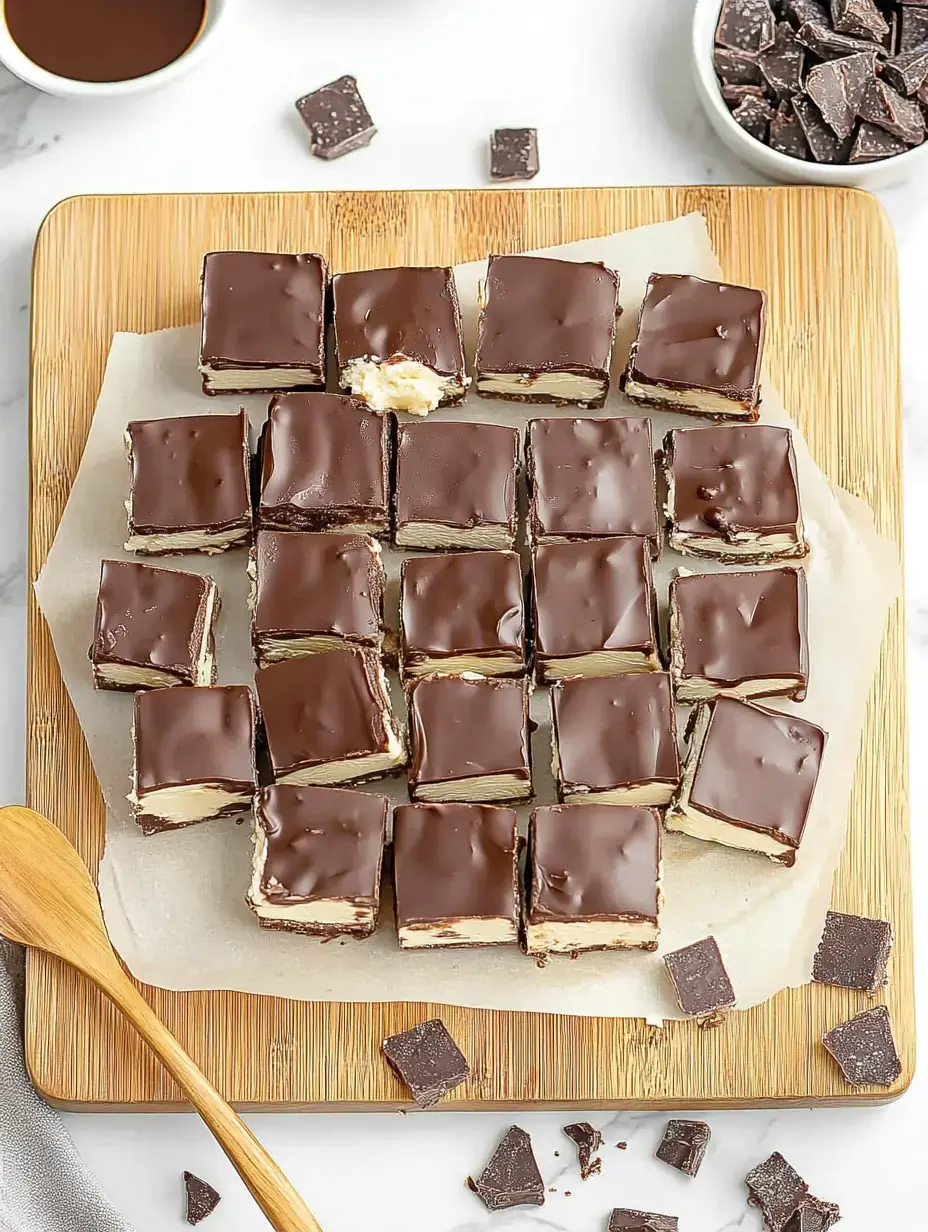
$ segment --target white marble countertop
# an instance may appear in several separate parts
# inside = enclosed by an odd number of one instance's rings
[[[467,0],[259,0],[237,0],[223,47],[194,75],[156,95],[104,103],[72,103],[41,96],[0,70],[0,796],[4,802],[23,798],[29,272],[35,229],[54,202],[76,193],[294,189],[482,186],[487,133],[497,125],[537,125],[542,169],[536,186],[748,182],[753,178],[709,134],[690,84],[688,46],[691,0]],[[745,1205],[742,1178],[769,1150],[781,1149],[822,1197],[841,1202],[847,1232],[923,1227],[925,1130],[928,1126],[928,1080],[920,1076],[903,1100],[880,1109],[737,1112],[709,1115],[714,1139],[700,1177],[689,1182],[652,1158],[665,1115],[603,1114],[589,1118],[607,1131],[603,1175],[580,1183],[559,1113],[518,1116],[531,1133],[550,1194],[545,1206],[489,1216],[462,1184],[467,1173],[481,1168],[511,1116],[483,1114],[380,1116],[252,1116],[248,1121],[300,1187],[327,1232],[351,1232],[368,1225],[386,1232],[474,1232],[478,1229],[600,1230],[614,1204],[679,1214],[682,1232],[760,1229],[760,1217]],[[225,1199],[205,1227],[218,1232],[266,1227],[206,1129],[193,1116],[70,1115],[67,1126],[110,1197],[141,1232],[181,1228],[181,1170],[189,1168],[218,1186]],[[928,210],[921,184],[883,194],[899,243],[903,295],[907,510],[912,514],[928,500],[928,379],[922,369],[928,265]],[[291,106],[295,97],[345,72],[356,73],[380,132],[370,148],[328,165],[310,157]],[[928,846],[921,828],[928,800],[920,756],[928,731],[928,575],[911,518],[907,575],[913,764],[912,805],[916,895],[928,891]],[[915,919],[920,953],[928,952],[925,913]],[[918,985],[922,1012],[928,1002],[928,973]]]

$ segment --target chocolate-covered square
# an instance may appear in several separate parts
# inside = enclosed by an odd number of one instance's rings
[[[352,534],[259,530],[248,566],[253,578],[252,639],[258,664],[345,648],[351,644],[379,649],[383,639],[383,601],[385,574],[378,543],[365,536]]]
[[[95,688],[128,691],[177,685],[209,685],[215,678],[214,626],[219,606],[219,593],[211,577],[128,561],[106,560],[102,562],[90,656]]]
[[[327,160],[339,157],[369,144],[376,132],[371,116],[358,90],[356,77],[345,75],[300,98],[295,105],[299,115],[309,133],[311,152],[316,156]]]
[[[274,781],[310,785],[329,785],[370,780],[392,772],[405,763],[405,753],[378,655],[368,650],[346,649],[273,663],[256,672],[256,686],[266,748]]]
[[[581,800],[618,804],[662,806],[668,804],[681,779],[674,705],[669,674],[658,672],[643,672],[614,677],[586,677],[556,682],[551,691],[555,769],[559,798],[565,802]]]
[[[612,675],[659,668],[657,617],[649,542],[646,538],[626,536],[578,542],[542,544],[533,550],[532,587],[537,673],[542,682],[574,676]]]
[[[478,395],[541,403],[574,403],[594,407],[602,406],[609,388],[609,373],[616,326],[619,281],[616,273],[597,262],[578,262],[518,255],[490,257],[478,325],[475,378]]]
[[[409,790],[412,800],[440,802],[475,802],[521,800],[529,798],[532,791],[529,728],[529,691],[525,681],[475,676],[460,677],[441,675],[418,680],[409,691],[409,726],[410,746]]]
[[[468,1078],[471,1071],[466,1059],[441,1019],[431,1019],[384,1039],[381,1048],[387,1063],[407,1088],[418,1106],[431,1107]]]
[[[250,540],[252,523],[249,481],[250,461],[247,416],[244,410],[232,415],[217,414],[129,422],[126,433],[130,472],[127,551],[156,555],[201,551],[212,554]]]
[[[517,943],[520,905],[516,853],[516,811],[477,804],[399,805],[394,812],[393,847],[396,924],[400,948],[425,948],[509,944]]]
[[[653,556],[658,555],[661,533],[657,504],[655,468],[650,420],[643,417],[618,417],[610,418],[550,418],[534,420],[529,424],[526,453],[526,472],[530,497],[529,532],[533,543],[620,535],[644,536],[649,539]]]
[[[476,672],[486,675],[517,675],[525,671],[524,590],[520,557],[514,552],[462,552],[404,559],[401,574],[400,667],[405,678],[441,672],[447,673]]]
[[[512,549],[518,528],[517,489],[520,447],[519,430],[501,425],[440,420],[400,424],[397,431],[395,491],[395,539],[397,546],[427,548],[471,548]]]
[[[682,553],[747,564],[804,556],[808,549],[803,534],[796,465],[790,429],[761,424],[673,430],[665,437],[663,459],[668,494],[669,546]]]
[[[786,567],[753,572],[737,571],[702,574],[679,572],[670,583],[670,664],[677,700],[684,703],[702,700],[723,693],[744,697],[786,695],[799,702],[805,698],[808,683],[807,584],[801,569]]]
[[[385,533],[389,525],[389,417],[369,410],[356,399],[337,394],[282,394],[271,401],[260,444],[260,488],[256,516],[258,527],[285,530],[321,531],[332,528],[371,534]]]
[[[709,1025],[716,1025],[737,1001],[715,937],[710,936],[664,955],[664,961],[679,1007],[683,1013]]]
[[[887,968],[893,944],[892,925],[887,921],[828,910],[822,937],[813,961],[812,979],[816,982],[874,993],[887,982]]]
[[[902,1068],[894,1039],[890,1012],[885,1005],[879,1005],[857,1015],[853,1018],[834,1027],[823,1036],[822,1042],[825,1048],[834,1058],[848,1083],[857,1087],[872,1086],[890,1086],[899,1078]]]
[[[651,274],[641,307],[637,336],[632,345],[624,379],[624,392],[633,401],[716,418],[738,417],[756,420],[758,413],[761,363],[766,319],[766,297],[763,291],[731,284],[708,281],[688,275]]]
[[[264,928],[327,936],[350,935],[368,936],[376,926],[379,909],[381,869],[389,801],[384,796],[341,789],[277,784],[260,788],[255,799],[255,852],[253,877],[247,900]]]
[[[588,803],[537,808],[530,818],[527,871],[526,942],[529,953],[538,954],[617,949],[656,949],[659,931],[661,852],[661,818],[656,809]]]
[[[219,250],[205,255],[202,278],[202,321],[200,363],[204,393],[272,392],[292,388],[322,388],[325,383],[325,293],[327,274],[325,260],[317,254],[285,254]]]
[[[494,130],[490,138],[490,175],[493,180],[504,182],[509,181],[527,180],[533,178],[539,172],[539,163],[537,139],[537,130],[533,128],[507,128]]]
[[[657,1158],[689,1177],[695,1177],[701,1167],[711,1135],[709,1126],[705,1122],[693,1120],[671,1119],[667,1124],[661,1141],[655,1153]]]

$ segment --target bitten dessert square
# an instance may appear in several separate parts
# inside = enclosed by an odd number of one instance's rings
[[[538,808],[532,813],[529,829],[525,936],[528,952],[537,955],[598,950],[657,948],[661,899],[661,820],[657,810],[604,804],[580,804]]]
[[[287,254],[229,251],[218,251],[205,255],[202,276],[202,324],[199,368],[205,394],[272,392],[297,388],[323,388],[325,383],[325,297],[327,271],[324,259],[317,254]]]
[[[529,493],[529,536],[534,543],[624,535],[644,536],[649,540],[653,557],[658,555],[661,537],[650,420],[644,417],[606,418],[554,418],[533,420],[529,425],[526,452],[526,470]]]
[[[670,582],[670,665],[677,700],[685,704],[723,694],[742,697],[787,696],[799,702],[806,697],[809,671],[806,576],[800,569],[786,567],[755,572],[736,571],[699,575],[681,569]]]
[[[609,676],[630,672],[660,670],[658,646],[657,615],[648,539],[626,536],[580,542],[543,544],[533,549],[532,587],[537,675],[542,682],[577,676]]]
[[[517,490],[520,450],[518,429],[498,425],[439,420],[426,423],[403,423],[398,426],[396,448],[395,537],[396,546],[432,549],[474,548],[479,549],[512,549],[518,528]]]
[[[462,399],[469,383],[465,370],[461,318],[453,270],[449,267],[400,267],[335,274],[332,282],[334,333],[339,386],[367,403],[373,409],[403,411],[419,416]]]
[[[760,376],[766,317],[766,295],[762,290],[703,280],[691,275],[651,274],[641,308],[637,332],[623,380],[624,394],[633,401],[716,418],[757,418],[760,393]]]
[[[682,786],[665,818],[666,829],[724,845],[760,853],[783,865],[792,867],[805,830],[827,738],[825,732],[805,720],[733,698],[723,696],[700,704],[690,718]]]
[[[401,949],[517,944],[520,907],[517,865],[516,811],[476,804],[400,805],[394,811],[393,846],[396,924]]]
[[[603,406],[609,386],[609,373],[616,326],[619,280],[615,272],[596,262],[578,262],[519,255],[490,257],[479,316],[475,368],[476,390],[482,397],[499,397],[534,403],[573,403],[593,407]]]
[[[672,430],[664,440],[663,465],[666,480],[669,547],[682,553],[744,564],[764,564],[776,560],[805,556],[808,550],[803,529],[792,435],[789,429],[761,424]]]
[[[256,518],[259,527],[280,530],[323,531],[331,529],[367,534],[382,534],[389,529],[390,417],[369,410],[355,398],[330,394],[290,394],[272,398],[260,443],[260,490]]]
[[[130,469],[130,482],[127,502],[128,534],[125,549],[149,556],[198,552],[214,554],[251,540],[250,460],[247,413],[243,410],[233,415],[207,415],[129,422],[125,435]]]
[[[255,798],[253,877],[246,900],[264,928],[331,937],[346,934],[365,938],[376,929],[379,910],[381,872],[388,807],[386,796],[332,788],[274,785],[261,788]]]
[[[336,785],[379,778],[405,765],[405,751],[400,729],[392,710],[387,685],[379,657],[369,650],[346,649],[273,663],[256,672],[256,686],[266,748],[274,782],[302,785]]]
[[[410,752],[409,789],[412,800],[440,802],[472,802],[526,800],[532,795],[528,686],[525,681],[475,676],[439,675],[416,681],[409,692],[409,718]]]
[[[249,570],[252,580],[251,639],[259,666],[279,660],[343,649],[353,645],[379,650],[383,640],[383,598],[386,578],[379,545],[369,537],[352,534],[259,530],[250,555]]]
[[[437,673],[455,674],[470,672],[485,675],[521,675],[525,670],[524,589],[520,557],[514,552],[464,552],[405,559],[401,569],[400,667],[404,677],[416,677]]]
[[[106,560],[102,562],[90,657],[95,688],[126,691],[181,685],[210,685],[215,677],[214,627],[219,608],[219,592],[211,577],[126,561]]]
[[[133,750],[133,791],[129,798],[138,823],[145,834],[170,830],[219,817],[240,814],[250,809],[255,787],[255,716],[251,690],[244,685],[140,690],[134,698]]]
[[[669,674],[649,671],[614,677],[593,677],[559,681],[551,689],[554,751],[553,766],[560,800],[566,803],[578,801],[662,807],[669,803],[681,780],[674,705]]]

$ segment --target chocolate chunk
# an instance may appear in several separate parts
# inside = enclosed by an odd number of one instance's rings
[[[879,78],[874,77],[867,84],[858,106],[858,114],[863,121],[877,125],[911,145],[917,145],[925,140],[925,120],[917,103],[904,98]]]
[[[824,121],[815,104],[803,97],[794,97],[792,101],[792,108],[803,130],[809,148],[816,162],[832,164],[847,161],[849,150],[847,141],[842,142]]]
[[[715,36],[716,43],[721,46],[743,51],[761,51],[774,42],[776,22],[768,0],[723,0]]]
[[[876,60],[872,52],[866,52],[814,66],[809,72],[806,79],[806,91],[818,108],[823,119],[840,139],[845,139],[851,135],[855,126],[858,109],[865,90],[870,81],[875,81]]]
[[[901,139],[872,124],[861,122],[848,161],[853,164],[875,161],[906,152],[909,148]]]
[[[563,1131],[575,1144],[577,1148],[580,1173],[583,1180],[601,1171],[601,1161],[598,1157],[594,1158],[602,1145],[603,1139],[600,1131],[587,1122],[579,1122],[563,1126]]]
[[[469,1077],[470,1069],[466,1059],[442,1021],[434,1019],[420,1023],[406,1031],[386,1038],[382,1043],[382,1050],[390,1066],[409,1089],[417,1106],[432,1107]]]
[[[928,41],[912,49],[886,61],[883,69],[886,82],[902,95],[910,96],[916,93],[928,78]]]
[[[674,989],[677,1001],[683,1013],[708,1024],[719,1022],[724,1014],[735,1005],[736,998],[716,941],[711,936],[665,955],[663,959]]]
[[[771,148],[791,157],[799,159],[807,159],[810,152],[803,128],[789,103],[781,103],[771,118],[769,129],[768,142]]]
[[[475,1181],[468,1177],[467,1184],[491,1212],[521,1205],[543,1206],[545,1199],[545,1189],[532,1148],[530,1136],[518,1126],[512,1126],[506,1133],[480,1177]]]
[[[787,99],[802,89],[802,74],[805,56],[805,48],[798,41],[794,31],[788,22],[780,22],[777,27],[776,38],[772,46],[759,54],[758,63],[766,83],[778,98]]]
[[[817,982],[852,989],[875,992],[887,982],[887,967],[893,944],[892,926],[886,921],[836,912],[828,911],[822,936],[813,963],[812,979]]]
[[[831,20],[825,4],[821,3],[820,0],[783,0],[782,7],[783,16],[791,20],[797,27],[807,22],[813,22],[827,25]]]
[[[833,29],[837,32],[857,37],[882,39],[888,32],[889,27],[873,0],[831,0],[830,4]]]
[[[784,1232],[826,1232],[841,1219],[840,1210],[837,1204],[824,1201],[808,1193],[799,1210],[789,1219],[784,1228]]]
[[[812,21],[802,24],[797,32],[797,38],[816,56],[824,60],[847,57],[856,53],[864,53],[874,56],[884,56],[887,52],[881,44],[833,31],[830,27]]]
[[[334,159],[369,144],[377,129],[358,90],[356,77],[345,75],[299,99],[295,105],[299,114],[309,133],[311,153],[324,159]]]
[[[716,72],[722,82],[728,84],[762,84],[762,79],[756,54],[729,50],[722,48],[715,48],[713,52],[713,61]]]
[[[906,6],[900,10],[900,19],[899,54],[910,51],[928,40],[928,12],[911,6]]]
[[[744,99],[732,112],[733,117],[742,128],[759,141],[766,142],[768,138],[769,126],[774,114],[774,109],[764,98],[749,98]]]
[[[759,100],[765,99],[765,92],[763,87],[759,85],[738,84],[722,85],[721,92],[723,99],[733,111],[746,99]]]
[[[197,1225],[214,1211],[221,1199],[221,1195],[209,1184],[188,1171],[184,1171],[183,1176],[185,1191],[185,1217],[188,1224]]]
[[[674,1217],[624,1208],[616,1208],[612,1211],[608,1228],[608,1232],[678,1232],[678,1218]]]
[[[749,1191],[748,1203],[760,1208],[766,1225],[773,1232],[783,1232],[787,1223],[801,1207],[808,1192],[808,1186],[779,1152],[774,1152],[749,1172],[744,1181]]]
[[[690,1177],[696,1176],[703,1161],[710,1138],[710,1128],[704,1121],[671,1119],[667,1125],[662,1139],[656,1151],[656,1157]]]
[[[490,177],[498,181],[512,181],[533,179],[539,170],[539,162],[537,140],[537,130],[533,128],[506,128],[494,130],[490,138]]]
[[[823,1036],[823,1045],[839,1065],[848,1083],[858,1087],[872,1085],[891,1086],[901,1074],[901,1065],[893,1038],[891,1017],[886,1006],[881,1005],[864,1012],[834,1028]]]

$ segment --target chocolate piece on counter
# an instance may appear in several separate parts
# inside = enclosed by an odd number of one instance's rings
[[[412,800],[439,802],[471,802],[527,800],[532,794],[528,707],[529,691],[525,681],[475,676],[437,675],[415,682],[409,693],[409,724],[410,744],[409,790]]]
[[[416,1104],[421,1107],[432,1107],[469,1077],[470,1069],[465,1057],[441,1020],[434,1019],[417,1024],[404,1032],[385,1038],[381,1045],[384,1056],[401,1081],[407,1086]]]
[[[260,492],[256,515],[258,527],[281,530],[320,531],[332,528],[366,534],[381,534],[389,528],[389,417],[367,409],[361,402],[346,396],[320,393],[280,395],[271,401],[260,444]]]
[[[518,817],[514,810],[473,804],[445,804],[437,805],[402,805],[395,808],[393,844],[396,926],[400,948],[409,949],[512,945],[517,944],[520,909],[516,829]]]
[[[928,40],[928,12],[916,7],[906,6],[900,10],[899,15],[900,19],[899,54],[910,51]]]
[[[715,418],[758,418],[759,384],[766,318],[766,294],[757,289],[708,281],[687,275],[651,274],[640,311],[637,336],[632,345],[624,378],[624,391],[631,400],[675,411],[686,411]]]
[[[799,569],[787,567],[757,571],[696,574],[680,570],[670,582],[670,667],[678,703],[694,702],[725,693],[740,697],[787,696],[798,702],[806,697],[809,669],[806,575]]]
[[[798,41],[791,25],[784,21],[778,24],[774,43],[758,55],[758,63],[763,77],[771,91],[780,99],[787,99],[802,90],[804,60],[806,52],[804,46]]]
[[[517,429],[501,425],[439,420],[427,423],[403,423],[398,426],[396,447],[395,536],[396,546],[435,549],[463,548],[512,549],[518,528],[517,483],[520,455],[520,437]]]
[[[774,42],[776,21],[768,0],[723,0],[714,40],[717,45],[743,51],[760,52]]]
[[[461,319],[453,271],[447,267],[398,267],[336,274],[332,280],[332,305],[338,384],[377,411],[391,410],[426,415],[437,407],[460,402],[469,382],[465,374]]]
[[[717,1025],[737,1001],[716,940],[711,936],[664,955],[663,959],[681,1011],[705,1025]]]
[[[881,57],[886,55],[886,49],[879,43],[835,32],[830,27],[817,22],[806,22],[798,28],[797,37],[815,56],[823,60],[830,60],[842,57],[848,57],[858,53]]]
[[[202,323],[199,365],[205,394],[267,392],[298,388],[322,388],[325,383],[325,335],[324,318],[327,271],[325,260],[317,254],[291,254],[221,251],[205,255],[202,276]]]
[[[612,1211],[608,1228],[608,1232],[678,1232],[678,1219],[675,1217],[623,1208],[616,1208]]]
[[[822,23],[826,25],[831,21],[826,5],[817,0],[784,0],[781,6],[783,16],[793,22],[797,27],[807,22]]]
[[[494,130],[490,138],[490,176],[495,181],[514,181],[531,179],[538,174],[539,166],[537,139],[537,130],[533,128],[506,128]]]
[[[655,1153],[657,1158],[690,1177],[696,1176],[703,1161],[710,1138],[710,1128],[705,1122],[694,1120],[670,1119],[667,1124],[663,1137]]]
[[[311,154],[324,159],[334,159],[368,145],[377,131],[366,106],[358,90],[356,77],[345,75],[298,99],[295,106],[309,133]]]
[[[716,72],[722,82],[728,84],[761,84],[763,79],[754,53],[746,53],[716,47],[713,52],[713,61]]]
[[[543,1206],[545,1199],[545,1189],[532,1148],[530,1136],[517,1126],[512,1126],[505,1135],[479,1178],[475,1181],[468,1177],[467,1184],[491,1212],[521,1205]]]
[[[771,105],[764,98],[745,98],[732,112],[733,117],[742,128],[757,140],[767,143],[769,131],[769,125],[775,113]]]
[[[863,121],[874,124],[898,137],[909,145],[918,145],[925,140],[925,119],[917,103],[904,98],[883,81],[874,77],[867,84],[858,107],[858,114]]]
[[[813,961],[812,979],[816,982],[874,993],[887,982],[887,968],[893,944],[892,926],[886,921],[832,911],[828,910],[822,938]]]
[[[685,554],[746,564],[764,564],[776,560],[804,556],[808,549],[804,537],[791,432],[786,428],[764,424],[751,426],[733,425],[699,429],[679,429],[670,431],[664,439],[663,462],[668,490],[669,547]]]
[[[644,417],[615,417],[603,419],[583,418],[549,418],[534,420],[529,423],[526,447],[526,471],[530,497],[527,532],[534,543],[619,535],[639,535],[649,538],[653,557],[659,554],[661,532],[657,505],[655,469],[650,420]]]
[[[210,1215],[214,1211],[221,1200],[221,1195],[209,1184],[188,1171],[184,1171],[183,1176],[185,1191],[185,1220],[190,1225],[197,1225]]]
[[[886,82],[902,95],[910,96],[916,93],[928,77],[928,42],[921,44],[886,61],[883,70]]]
[[[582,1181],[590,1176],[601,1172],[601,1161],[596,1155],[603,1143],[603,1138],[600,1131],[587,1122],[579,1122],[563,1126],[563,1132],[576,1144],[578,1155],[578,1162]]]
[[[90,657],[95,688],[126,691],[181,685],[212,685],[216,676],[214,630],[219,607],[219,592],[211,577],[126,561],[106,560],[102,562]]]
[[[772,116],[769,127],[768,142],[771,148],[791,157],[799,159],[808,159],[809,149],[803,128],[790,104],[782,102]]]
[[[802,719],[730,697],[722,696],[702,704],[691,714],[682,786],[664,819],[667,830],[761,854],[788,867],[793,865],[805,830],[827,738],[823,730]]]
[[[765,100],[765,92],[763,86],[750,84],[723,84],[720,91],[723,99],[733,111],[747,99],[756,100]]]
[[[831,0],[830,4],[833,29],[840,33],[867,39],[881,39],[888,33],[889,27],[873,0]]]
[[[575,403],[592,407],[602,406],[609,388],[609,375],[618,308],[619,279],[615,272],[596,262],[578,262],[531,256],[493,256],[489,260],[477,330],[475,379],[478,395],[541,403]]]
[[[369,936],[376,928],[379,909],[381,871],[388,806],[386,797],[357,791],[278,784],[261,788],[255,799],[255,841],[254,874],[246,900],[264,928],[330,937],[342,935]]]
[[[247,415],[244,410],[234,415],[209,415],[129,422],[126,432],[130,471],[127,550],[154,556],[202,551],[211,555],[250,540],[252,523],[249,482],[250,462]]]
[[[379,649],[383,641],[383,601],[385,574],[378,543],[364,535],[260,530],[251,551],[249,569],[252,579],[251,637],[258,665],[357,645]]]
[[[520,558],[516,552],[465,552],[406,559],[402,563],[400,611],[400,665],[403,677],[416,677],[435,673],[456,674],[471,672],[486,675],[522,675],[526,666],[523,577]]]
[[[565,803],[580,801],[666,807],[680,783],[680,770],[674,705],[669,674],[658,672],[643,672],[608,678],[583,678],[556,682],[551,692],[555,772],[559,797]]]
[[[841,1218],[840,1209],[837,1205],[807,1194],[800,1208],[788,1221],[784,1227],[784,1232],[828,1232]]]
[[[636,949],[657,950],[660,912],[661,820],[657,809],[601,804],[576,804],[538,808],[531,814],[526,871],[527,891],[524,940],[529,953],[540,956],[600,950]]]
[[[840,1024],[824,1035],[822,1041],[825,1048],[834,1058],[849,1084],[859,1087],[873,1085],[890,1086],[899,1078],[902,1069],[893,1037],[891,1017],[886,1005],[880,1005],[859,1014],[849,1021]]]
[[[847,141],[842,142],[825,122],[817,108],[812,102],[803,97],[794,97],[791,102],[792,108],[805,136],[806,142],[814,160],[821,163],[832,164],[847,161],[849,150]]]
[[[658,643],[657,612],[648,539],[626,536],[578,542],[541,544],[532,553],[532,594],[537,672],[541,682],[578,676],[610,676],[632,671],[660,670]]]
[[[256,673],[256,686],[266,745],[274,781],[302,785],[331,785],[370,780],[395,771],[405,765],[405,752],[398,725],[392,710],[384,674],[378,656],[369,650],[338,650],[271,664]]]
[[[805,85],[808,96],[816,104],[824,121],[841,140],[850,137],[854,130],[858,111],[868,81],[875,80],[876,60],[874,52],[862,52],[839,59],[831,60],[814,66],[807,75]]]
[[[745,1179],[749,1194],[748,1202],[760,1209],[767,1227],[772,1232],[782,1232],[788,1222],[801,1207],[808,1193],[808,1186],[779,1152],[774,1152],[749,1172]]]
[[[249,810],[255,788],[255,716],[251,692],[245,685],[157,689],[136,692],[134,699],[133,745],[133,790],[130,799],[137,822],[145,834],[153,834],[220,817],[238,815]]]

